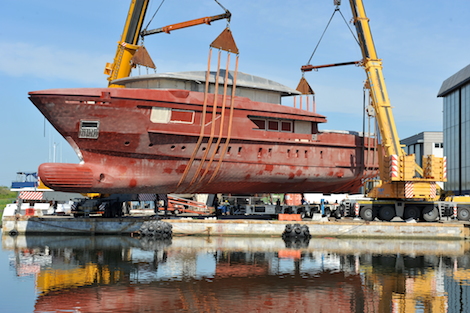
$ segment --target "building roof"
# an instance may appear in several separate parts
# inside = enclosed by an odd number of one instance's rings
[[[237,87],[241,87],[279,92],[283,96],[302,94],[296,90],[271,80],[241,72],[238,72],[236,81]],[[180,72],[164,73],[144,75],[124,78],[113,81],[113,83],[120,84],[124,84],[128,82],[166,78],[170,79],[194,81],[204,83],[206,79],[206,71],[191,71],[189,72]],[[228,80],[228,84],[232,85],[234,72],[229,71]],[[223,83],[223,78],[225,75],[225,70],[221,69],[219,79],[219,83]],[[216,73],[211,71],[209,81],[214,84]]]
[[[448,78],[443,82],[437,96],[439,97],[443,97],[445,96],[456,89],[469,82],[470,82],[470,65],[467,66]]]
[[[417,143],[430,142],[435,143],[439,143],[443,142],[443,132],[441,131],[424,131],[409,137],[401,139],[400,143],[405,145],[409,145]]]

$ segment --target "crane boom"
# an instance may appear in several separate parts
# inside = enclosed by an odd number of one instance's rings
[[[138,45],[140,36],[144,36],[152,34],[164,32],[169,33],[170,31],[193,26],[203,24],[209,24],[213,21],[224,19],[230,19],[231,13],[225,9],[225,13],[223,14],[201,18],[179,23],[166,26],[152,30],[146,31],[142,31],[142,27],[149,1],[150,0],[131,0],[130,6],[122,35],[118,45],[115,57],[113,63],[107,63],[104,72],[108,77],[108,87],[117,88],[122,88],[122,85],[112,84],[113,80],[124,78],[129,76],[134,65],[132,59],[137,51],[142,46]]]
[[[369,24],[369,20],[366,15],[362,0],[350,0],[352,15],[363,57],[362,64],[367,76],[367,87],[370,92],[371,103],[376,113],[376,118],[381,137],[380,161],[380,175],[381,183],[368,192],[368,196],[376,198],[395,198],[433,199],[437,197],[436,191],[438,187],[435,182],[445,181],[445,160],[431,155],[423,157],[423,168],[416,163],[414,154],[407,155],[403,149],[399,138],[382,70],[382,61],[378,58]],[[336,5],[340,4],[340,0],[335,0]]]
[[[377,120],[382,138],[382,144],[385,150],[387,156],[394,155],[400,156],[405,154],[401,146],[397,131],[387,90],[382,71],[382,61],[378,58],[369,25],[369,20],[366,15],[362,1],[350,0],[354,23],[362,52],[363,58],[363,65],[367,75],[367,79],[370,84],[371,97],[374,108],[380,118]]]
[[[132,64],[131,59],[139,48],[138,42],[146,11],[148,6],[149,0],[132,0],[130,6],[122,35],[118,45],[114,60],[112,64],[108,63],[106,65],[104,73],[108,76],[108,87],[121,87],[123,86],[111,84],[111,82],[117,79],[129,76],[132,69]]]

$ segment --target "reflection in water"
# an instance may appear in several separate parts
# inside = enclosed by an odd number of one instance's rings
[[[31,275],[35,276],[37,293],[35,312],[252,312],[465,312],[470,310],[470,259],[468,243],[461,241],[430,241],[313,239],[296,242],[285,242],[279,238],[178,237],[164,241],[122,237],[102,236],[90,237],[24,236],[12,237],[4,236],[2,242],[3,250],[11,250],[11,263],[18,276]]]

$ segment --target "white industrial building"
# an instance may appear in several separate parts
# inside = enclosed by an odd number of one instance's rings
[[[423,155],[429,155],[431,154],[437,157],[444,157],[443,138],[443,133],[440,131],[426,131],[401,140],[400,143],[405,145],[404,149],[407,154],[415,154],[416,161],[418,165],[422,166],[422,159]]]
[[[470,194],[470,64],[444,81],[439,91],[438,96],[443,98],[443,117],[444,155],[447,156],[447,182],[445,185],[445,189],[460,195]]]

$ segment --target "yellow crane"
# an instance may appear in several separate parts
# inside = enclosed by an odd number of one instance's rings
[[[104,74],[109,75],[108,80],[109,82],[108,87],[123,87],[121,86],[112,84],[112,81],[121,78],[127,77],[130,75],[133,65],[131,61],[132,58],[136,52],[140,47],[138,44],[141,30],[143,24],[149,1],[150,0],[132,0],[130,6],[122,35],[118,45],[115,57],[113,63],[107,63],[105,69]]]
[[[337,63],[317,66],[306,65],[301,68],[303,72],[321,68],[354,64],[362,66],[365,70],[367,77],[365,86],[369,91],[371,102],[381,137],[381,142],[379,152],[380,183],[368,192],[369,197],[378,198],[401,199],[422,199],[431,200],[439,198],[437,182],[446,182],[445,167],[445,159],[429,155],[423,157],[423,169],[416,162],[414,153],[407,156],[400,142],[382,70],[382,60],[378,58],[369,24],[369,20],[366,15],[362,0],[350,0],[350,4],[359,44],[362,52],[362,61]],[[333,0],[337,11],[341,3],[341,0]]]
[[[354,23],[363,57],[362,64],[367,76],[367,87],[370,91],[371,104],[374,108],[381,137],[381,147],[379,151],[383,157],[379,159],[381,184],[369,191],[368,195],[375,198],[422,199],[431,200],[439,197],[436,182],[442,182],[446,180],[445,173],[445,160],[431,155],[423,156],[423,169],[416,163],[414,154],[407,155],[400,143],[382,70],[382,60],[378,58],[374,43],[362,0],[350,0]]]
[[[422,218],[428,221],[432,221],[444,216],[453,216],[466,221],[470,218],[470,206],[468,202],[454,202],[448,198],[444,201],[439,201],[441,191],[437,182],[446,182],[446,162],[444,158],[431,155],[423,156],[422,167],[417,164],[414,154],[406,154],[400,142],[382,70],[382,60],[378,58],[371,31],[362,0],[349,0],[350,4],[353,20],[362,54],[362,61],[340,63],[317,66],[306,65],[301,68],[303,72],[326,67],[355,64],[363,67],[367,76],[365,87],[369,90],[370,100],[378,127],[381,141],[378,147],[380,180],[371,189],[366,192],[368,199],[344,200],[340,206],[340,213],[336,216],[360,216],[366,220],[372,220],[376,217],[388,221],[397,216],[417,219]],[[337,11],[341,3],[341,0],[333,0]]]
[[[225,12],[224,14],[200,18],[166,26],[151,30],[146,30],[142,31],[142,27],[149,2],[149,0],[132,0],[130,6],[122,35],[117,48],[113,63],[107,63],[104,72],[108,77],[109,82],[108,87],[117,88],[122,88],[123,86],[111,83],[115,80],[122,78],[129,77],[132,69],[137,64],[141,64],[149,67],[156,68],[144,47],[138,44],[140,37],[163,32],[168,33],[171,31],[184,28],[202,24],[209,24],[213,21],[224,19],[230,19],[231,13],[224,8]],[[136,60],[137,53],[141,52],[141,56]],[[223,8],[217,1],[216,2]]]

